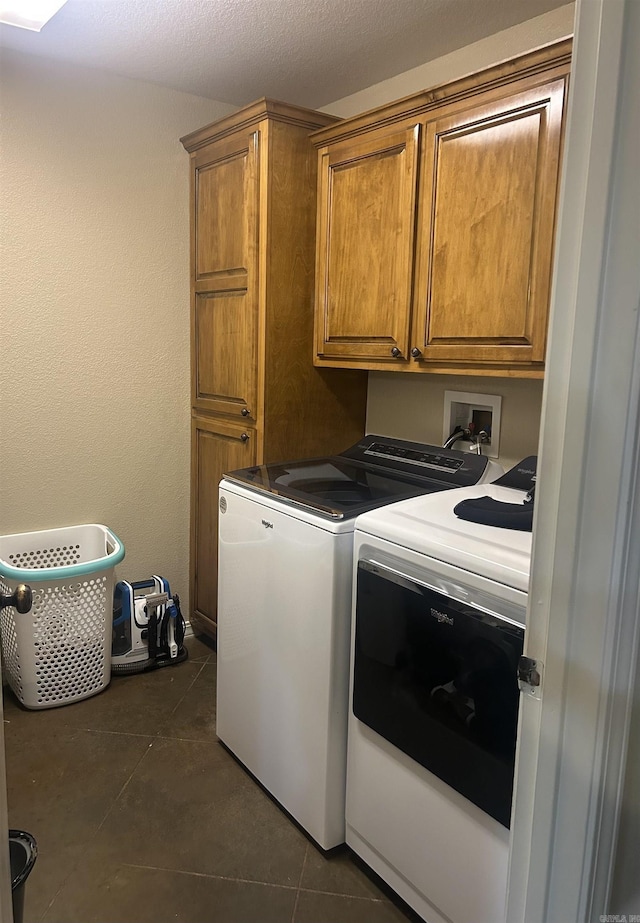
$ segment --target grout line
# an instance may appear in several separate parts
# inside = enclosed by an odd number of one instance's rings
[[[316,888],[299,888],[299,892],[315,894],[322,894],[335,897],[340,897],[345,899],[363,901],[381,904],[386,904],[390,903],[388,899],[383,897],[379,898],[360,895],[355,895],[346,893],[320,889]]]
[[[150,742],[145,750],[137,761],[130,774],[113,800],[101,822],[96,829],[96,835],[99,833],[119,800],[127,788],[142,762],[148,754],[150,749],[153,747],[154,738],[148,738]]]
[[[211,735],[206,737],[180,737],[157,733],[155,734],[131,731],[117,731],[109,729],[91,728],[78,725],[62,725],[57,729],[59,733],[72,732],[74,733],[79,732],[100,735],[105,735],[122,737],[145,738],[151,741],[164,740],[168,740],[207,744],[211,744]],[[213,737],[217,740],[215,732],[212,732]]]
[[[148,738],[152,740],[155,739],[154,735],[146,733],[127,731],[116,731],[108,729],[92,728],[69,725],[63,725],[57,731],[79,731],[94,734],[101,734],[115,736]]]
[[[189,686],[187,687],[184,698],[186,695],[193,687],[202,673],[204,669],[207,665],[207,661],[191,661],[194,665],[194,666],[198,665],[201,667]]]
[[[385,897],[372,897],[316,888],[306,888],[293,885],[281,884],[273,882],[266,882],[250,878],[244,878],[225,875],[218,875],[180,869],[146,865],[128,862],[120,862],[120,866],[125,867],[178,874],[242,884],[251,884],[313,894],[320,894],[352,900],[381,904],[387,904],[391,902]]]
[[[170,721],[173,717],[178,709],[194,686],[207,664],[205,662],[200,664],[200,668],[194,677],[191,683],[187,687],[184,694],[177,702],[173,709],[169,714],[167,720]],[[154,736],[159,737],[159,733]],[[193,662],[195,666],[197,662]]]
[[[294,923],[300,898],[300,890],[303,878],[309,850],[309,843],[307,842],[305,846],[305,851],[298,881],[298,885],[290,923]]]
[[[189,743],[210,745],[212,743],[218,743],[218,739],[214,730],[209,736],[196,738],[186,737],[171,736],[163,734],[158,734],[152,738],[155,741],[165,740],[185,742]]]
[[[49,911],[54,903],[56,898],[60,892],[63,885],[61,885],[55,893],[47,905],[45,909],[39,918],[39,923],[43,923]]]
[[[305,887],[302,885],[303,875],[309,856],[312,851],[312,845],[307,843],[303,865],[303,870],[300,877],[298,885],[298,895],[296,899],[296,905],[294,912],[298,904],[299,896],[302,892],[313,894],[321,894],[353,900],[373,902],[380,904],[386,904],[390,902],[384,894],[380,897],[376,897],[365,895],[357,895],[314,887]]]
[[[292,912],[291,919],[290,923],[295,923],[295,920],[297,913],[300,897],[300,889],[297,889],[293,907]]]
[[[309,853],[310,844],[307,842],[305,846],[305,853],[304,855],[297,887],[300,889],[301,887],[303,877],[308,855]]]
[[[242,884],[253,884],[268,887],[280,888],[293,891],[297,890],[296,886],[262,881],[254,879],[244,878],[240,878],[222,875],[215,875],[199,872],[138,864],[121,862],[122,867],[126,867],[156,871],[167,872],[173,874],[178,874],[237,883]]]
[[[59,731],[68,731],[124,737],[141,738],[145,738],[151,741],[165,740],[180,741],[194,743],[211,744],[211,736],[195,738],[187,737],[177,737],[158,733],[154,734],[138,732],[124,731],[115,731],[107,729],[101,729],[81,727],[77,727],[69,725],[65,725],[60,727]],[[215,732],[212,732],[214,738],[217,740]]]

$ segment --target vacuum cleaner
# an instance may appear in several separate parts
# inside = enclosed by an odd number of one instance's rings
[[[172,596],[168,581],[154,574],[150,579],[131,583],[124,581],[117,582],[114,594],[111,669],[113,673],[129,674],[141,672],[179,663],[187,659],[188,653],[184,646],[185,624],[177,594]]]

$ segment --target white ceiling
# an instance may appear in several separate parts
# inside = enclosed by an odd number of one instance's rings
[[[264,96],[317,108],[566,3],[568,0],[70,0],[38,34],[0,24],[0,45],[85,66],[101,68],[126,77],[143,80],[239,106]]]

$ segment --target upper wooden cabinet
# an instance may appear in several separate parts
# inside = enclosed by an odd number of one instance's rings
[[[387,359],[395,349],[407,355],[411,316],[416,194],[418,178],[418,125],[394,134],[379,136],[375,133],[363,143],[337,143],[322,152],[320,164],[321,175],[318,232],[318,267],[316,347],[318,355],[349,359],[372,358]]]
[[[191,159],[191,344],[192,366],[191,617],[193,625],[215,637],[217,593],[217,501],[219,481],[225,472],[238,467],[339,452],[358,440],[365,430],[366,372],[314,368],[312,361],[313,303],[317,167],[309,132],[337,121],[331,116],[264,98],[182,139]]]
[[[571,46],[567,40],[465,79],[398,102],[313,134],[319,153],[319,184],[315,344],[317,365],[457,373],[541,377],[543,373],[564,110]]]
[[[467,112],[443,115],[426,124],[422,179],[425,203],[417,248],[418,279],[414,344],[422,350],[421,362],[431,360],[505,363],[508,367],[531,366],[544,360],[564,91],[564,79],[558,79],[526,90],[527,80],[510,85],[508,98],[495,101],[481,99]]]

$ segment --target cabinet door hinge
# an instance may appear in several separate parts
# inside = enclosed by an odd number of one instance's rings
[[[518,665],[518,684],[521,691],[536,698],[541,698],[543,665],[541,661],[524,656],[520,657]]]

